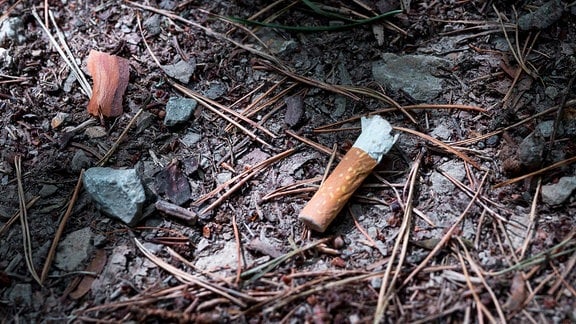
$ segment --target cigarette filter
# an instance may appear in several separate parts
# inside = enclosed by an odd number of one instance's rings
[[[378,164],[383,156],[389,151],[398,137],[391,135],[392,128],[390,124],[380,116],[362,117],[362,132],[352,147],[347,153],[300,213],[299,219],[311,229],[323,233],[342,209],[355,191]]]

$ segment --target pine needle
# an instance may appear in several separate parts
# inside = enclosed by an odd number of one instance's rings
[[[33,9],[32,13],[34,17],[47,35],[50,41],[65,62],[68,66],[75,77],[80,84],[82,92],[89,98],[91,97],[92,91],[90,86],[84,74],[77,64],[74,56],[70,50],[65,40],[63,33],[59,29],[57,25],[53,16],[52,12],[50,10],[50,17],[56,31],[57,36],[60,42],[59,44],[55,37],[50,33],[49,27],[44,24],[35,9]]]
[[[19,198],[20,210],[20,217],[22,229],[23,246],[26,264],[31,275],[36,280],[38,284],[42,285],[42,282],[39,277],[34,267],[34,264],[32,256],[32,249],[30,231],[27,216],[27,212],[24,189],[23,190],[22,175],[21,158],[18,154],[15,158],[15,168],[17,180],[18,194]]]
[[[376,324],[380,323],[384,317],[390,299],[396,288],[395,284],[405,259],[406,254],[409,241],[412,218],[412,210],[416,189],[416,185],[423,156],[423,152],[420,152],[414,164],[408,177],[409,181],[408,195],[404,210],[403,221],[393,248],[392,254],[389,261],[385,272],[382,278],[382,283],[380,289],[376,311],[374,317],[373,323]],[[401,243],[402,245],[396,265],[396,269],[391,280],[389,280],[392,271],[392,267]]]

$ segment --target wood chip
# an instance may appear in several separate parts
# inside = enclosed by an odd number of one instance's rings
[[[129,81],[129,63],[126,59],[113,55],[102,52],[91,50],[87,60],[87,68],[94,81],[92,96],[88,105],[88,112],[94,116],[116,117],[122,114],[122,98]]]

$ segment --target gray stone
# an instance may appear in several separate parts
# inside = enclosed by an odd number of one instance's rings
[[[129,225],[135,225],[141,218],[143,205],[146,199],[144,189],[135,169],[118,170],[110,168],[97,167],[88,169],[85,173],[83,181],[85,189],[92,198],[98,205],[103,213],[107,215],[118,219]]]
[[[555,99],[558,97],[559,93],[559,89],[553,86],[549,86],[545,88],[545,94],[551,99]]]
[[[84,134],[90,138],[94,139],[95,138],[101,138],[107,136],[107,132],[105,128],[101,126],[90,126],[92,127],[87,127],[85,131],[84,130]]]
[[[201,255],[196,258],[195,266],[199,269],[211,271],[215,270],[224,269],[230,269],[234,267],[237,261],[236,245],[233,240],[228,242],[225,242],[221,249],[217,251],[211,251],[206,255]]]
[[[30,284],[15,284],[14,286],[8,295],[8,299],[11,301],[12,305],[20,305],[30,307],[32,304],[32,288]]]
[[[193,132],[189,132],[180,139],[181,142],[188,147],[191,147],[201,140],[202,136],[199,134]]]
[[[432,131],[430,135],[438,139],[443,140],[448,140],[452,137],[453,131],[451,127],[447,125],[447,121],[444,120],[438,124]]]
[[[93,235],[89,227],[70,233],[59,243],[57,252],[55,258],[55,266],[61,270],[68,271],[78,270],[81,265],[88,257],[92,249],[91,240]]]
[[[216,179],[218,184],[223,184],[231,180],[232,177],[232,173],[228,172],[221,172],[216,175]]]
[[[175,64],[165,65],[161,67],[167,75],[185,84],[189,82],[191,77],[195,70],[196,66],[195,59],[191,58],[189,62],[183,61],[179,61]]]
[[[298,43],[295,41],[290,39],[286,39],[273,30],[268,28],[264,28],[257,31],[256,36],[265,43],[267,48],[271,53],[281,55],[289,55],[295,52],[298,48]]]
[[[385,53],[380,61],[374,62],[372,66],[372,71],[374,79],[393,91],[397,91],[402,90],[416,100],[422,102],[430,101],[440,94],[442,90],[442,79],[434,76],[439,73],[440,68],[450,69],[450,61],[432,56],[418,55],[408,55],[400,56],[390,53]]]
[[[7,39],[19,44],[23,43],[26,39],[24,33],[25,31],[23,22],[20,17],[10,17],[3,21],[0,27],[0,45],[2,45]]]
[[[559,205],[563,203],[571,196],[573,192],[576,188],[576,177],[562,177],[558,182],[554,184],[550,184],[542,186],[542,191],[541,193],[542,197],[542,201],[550,205]]]
[[[151,126],[153,122],[156,117],[154,114],[148,112],[144,112],[137,118],[136,125],[136,133],[139,134],[143,132]]]
[[[538,30],[547,28],[554,24],[557,20],[561,18],[564,10],[564,6],[560,0],[552,0],[542,5],[537,9],[520,17],[518,20],[518,27],[522,30],[530,30],[534,29]]]
[[[209,86],[211,87],[204,91],[203,90],[203,94],[207,97],[211,99],[216,99],[223,95],[226,91],[226,86],[220,83],[214,83]]]
[[[68,76],[64,82],[62,88],[65,91],[63,92],[70,93],[72,90],[72,88],[77,79],[74,73],[70,72],[68,75]]]
[[[540,123],[536,126],[536,131],[540,133],[545,138],[550,138],[552,134],[552,132],[554,128],[554,121],[552,120],[547,120],[549,121],[544,121]],[[558,127],[556,130],[556,136],[560,136],[564,135],[563,127],[562,123],[559,123]]]
[[[81,171],[82,169],[86,169],[90,167],[92,164],[92,160],[86,155],[84,151],[80,149],[76,151],[73,157],[71,162],[71,166],[70,166],[72,171],[77,172]]]
[[[450,193],[455,190],[455,186],[450,180],[440,173],[435,171],[431,174],[430,179],[432,187],[431,189],[436,193],[441,195]],[[457,180],[460,181],[464,180],[466,174],[464,166],[462,162],[456,161],[450,161],[441,165],[440,169]]]
[[[168,102],[166,106],[166,114],[164,120],[164,124],[170,127],[188,121],[191,117],[194,111],[197,106],[197,101],[193,99],[187,98],[175,97],[171,97]]]
[[[148,32],[148,36],[156,36],[160,34],[161,33],[160,20],[160,15],[156,14],[153,14],[148,18],[144,20],[143,24],[145,28]]]
[[[108,241],[107,237],[106,236],[101,234],[98,234],[94,236],[93,241],[93,245],[98,248],[106,247],[105,246],[105,245]]]
[[[545,143],[543,136],[539,132],[535,131],[529,135],[519,144],[518,151],[518,158],[521,165],[530,169],[533,169],[539,166],[542,162],[542,157],[544,149]]]
[[[372,287],[372,288],[376,289],[380,289],[382,282],[382,277],[373,277],[370,282]]]
[[[39,194],[39,196],[44,198],[48,197],[52,195],[58,191],[58,187],[54,185],[49,185],[43,185],[38,194]]]

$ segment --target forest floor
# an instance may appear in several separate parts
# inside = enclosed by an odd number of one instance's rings
[[[450,322],[506,321],[572,323],[576,321],[576,196],[576,141],[576,5],[560,1],[439,1],[399,3],[393,0],[322,1],[163,1],[121,2],[0,0],[0,210],[0,322],[281,322],[285,323]],[[360,134],[360,118],[376,113],[391,123],[398,139],[324,233],[310,231],[297,216]],[[86,62],[91,49],[113,54],[128,60],[130,76],[119,117],[90,116],[87,109],[90,88],[80,83],[59,51],[66,42],[69,57],[92,85]],[[146,194],[141,220],[129,226],[103,212],[82,185],[82,173],[98,165],[118,169],[135,169]],[[166,125],[167,104],[173,98],[193,98],[199,103],[192,116],[174,126]],[[275,24],[260,27],[239,19]],[[370,18],[400,9],[386,17]]]

